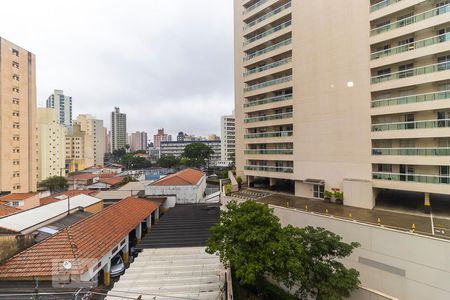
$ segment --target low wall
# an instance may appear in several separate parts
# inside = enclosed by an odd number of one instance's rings
[[[11,257],[27,248],[31,247],[34,243],[34,236],[31,234],[27,234],[23,235],[14,235],[0,236],[0,264]]]
[[[397,299],[418,300],[426,299],[441,300],[450,300],[450,241],[386,228],[379,226],[370,225],[293,209],[269,205],[274,209],[274,213],[279,217],[283,226],[290,224],[297,227],[311,226],[324,228],[342,236],[345,242],[357,241],[362,245],[354,251],[351,256],[343,260],[345,266],[357,269],[360,273],[361,286],[365,287],[355,292],[351,299]],[[230,201],[229,197],[224,201]]]

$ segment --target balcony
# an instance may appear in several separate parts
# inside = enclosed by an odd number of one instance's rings
[[[251,22],[250,22],[244,26],[244,30],[246,30],[258,24],[275,15],[291,7],[291,2],[289,2],[277,8],[276,8],[273,10],[262,16],[257,18]]]
[[[450,156],[450,148],[446,147],[440,147],[436,148],[372,148],[372,155],[377,156]]]
[[[243,11],[243,15],[247,14],[252,11],[255,10],[255,9],[269,1],[270,0],[261,0],[259,1],[247,8]]]
[[[285,167],[267,166],[249,165],[244,166],[244,168],[245,170],[254,171],[273,172],[288,173],[293,173],[293,167]]]
[[[447,91],[442,91],[431,93],[414,95],[391,98],[374,100],[370,103],[372,108],[388,106],[400,105],[404,104],[419,103],[429,101],[442,100],[446,100],[450,99],[450,90],[445,90]]]
[[[244,106],[245,108],[250,107],[271,103],[288,100],[292,100],[293,99],[293,95],[291,94],[287,94],[285,95],[284,95],[268,98],[258,100],[245,103],[244,102]]]
[[[255,133],[245,134],[244,137],[245,139],[262,138],[282,137],[290,137],[293,135],[293,131],[275,131],[273,132],[269,132]]]
[[[244,41],[243,45],[245,46],[256,41],[261,39],[273,33],[277,32],[290,26],[291,26],[291,20],[290,20],[276,26],[253,37]]]
[[[372,124],[372,131],[380,131],[403,130],[421,129],[442,128],[450,128],[450,119],[439,119],[437,120],[432,120],[414,121],[402,122],[390,123]]]
[[[401,1],[402,0],[386,0],[379,2],[375,4],[370,7],[370,12],[374,12],[391,5],[397,3]]]
[[[260,89],[271,86],[287,82],[292,81],[292,75],[288,75],[290,76],[287,76],[272,80],[257,84],[248,86],[244,88],[244,92],[254,91],[255,90]]]
[[[267,47],[257,51],[253,52],[250,54],[244,57],[243,60],[244,62],[258,56],[268,53],[277,49],[291,44],[292,40],[293,39],[289,38],[278,43]]]
[[[414,182],[418,183],[437,184],[450,184],[450,176],[427,175],[413,174],[394,173],[386,172],[372,172],[372,178],[376,180],[388,180],[393,181]]]
[[[375,76],[371,78],[371,84],[375,84],[392,80],[401,79],[421,75],[438,72],[441,71],[450,70],[450,61],[446,61],[444,62],[425,66],[416,68],[408,69],[383,75]]]
[[[251,69],[243,74],[244,77],[246,77],[250,75],[262,72],[280,66],[290,63],[292,60],[292,58],[290,57],[288,58],[282,59],[269,64],[267,64],[263,66]]]
[[[250,118],[246,118],[244,119],[244,123],[251,123],[265,121],[283,119],[288,118],[292,118],[293,114],[292,112],[288,112],[286,113],[274,114],[270,115],[255,117]]]
[[[427,19],[440,15],[450,12],[450,4],[445,5],[410,17],[402,19],[398,21],[382,26],[375,28],[370,31],[370,35],[373,36],[399,28],[407,26]]]
[[[247,155],[292,155],[293,153],[293,149],[248,149],[250,150],[246,150],[243,152]]]
[[[430,46],[444,42],[449,41],[450,39],[450,33],[446,33],[440,35],[434,36],[430,38],[424,39],[414,42],[399,46],[384,50],[375,52],[371,54],[371,60],[379,59],[380,58],[389,56],[406,52],[414,50],[420,48]]]

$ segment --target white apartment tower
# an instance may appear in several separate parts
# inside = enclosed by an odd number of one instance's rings
[[[291,188],[299,196],[322,198],[324,190],[338,189],[344,192],[344,204],[372,208],[377,198],[387,194],[408,193],[427,202],[435,197],[450,198],[450,3],[443,0],[323,0],[307,1],[285,0],[235,0],[235,61],[236,155],[237,173],[251,185],[258,180],[274,187],[280,183]]]
[[[234,160],[235,152],[235,116],[233,111],[233,115],[226,115],[221,117],[221,161],[230,161]]]
[[[105,144],[106,144],[104,127],[103,126],[103,120],[97,119],[94,116],[82,114],[77,117],[75,124],[80,125],[80,129],[86,133],[86,139],[92,139],[87,143],[92,145],[92,149],[87,149],[91,153],[86,153],[84,157],[92,157],[94,165],[104,165]]]
[[[111,114],[111,141],[112,151],[121,149],[126,147],[127,142],[127,137],[126,118],[126,114],[120,112],[120,108],[116,106]]]
[[[53,94],[49,96],[46,102],[46,108],[54,108],[55,110],[58,121],[58,123],[67,126],[72,126],[72,97],[68,96],[65,96],[63,90],[54,90]]]

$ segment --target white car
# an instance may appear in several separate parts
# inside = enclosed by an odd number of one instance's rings
[[[111,265],[110,276],[113,277],[117,277],[123,274],[125,270],[125,265],[120,254],[117,254],[117,255],[113,257],[111,261]]]

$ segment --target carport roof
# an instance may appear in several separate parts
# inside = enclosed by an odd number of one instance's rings
[[[59,274],[61,270],[60,265],[66,260],[72,263],[71,274],[83,274],[122,240],[141,222],[159,207],[149,200],[128,197],[109,207],[62,230],[41,242],[19,253],[0,266],[0,280],[32,279],[34,277],[50,277]]]

